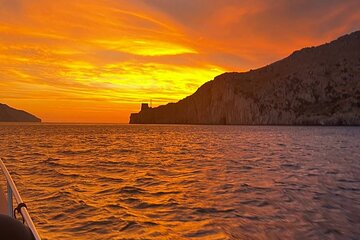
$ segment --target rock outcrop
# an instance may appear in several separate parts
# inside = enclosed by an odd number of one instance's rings
[[[332,42],[317,47],[305,48],[292,54],[287,58],[256,70],[243,73],[225,73],[206,83],[202,86],[192,95],[176,103],[172,103],[154,108],[145,108],[138,113],[131,114],[130,123],[173,124],[225,124],[272,125],[360,125],[360,30],[351,34],[342,37]]]
[[[31,114],[24,111],[15,109],[8,106],[9,105],[1,104],[0,102],[0,122],[41,122],[41,119]]]

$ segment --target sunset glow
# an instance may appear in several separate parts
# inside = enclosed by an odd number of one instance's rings
[[[84,0],[76,1],[64,0],[60,1],[40,0],[0,0],[0,102],[32,112],[47,122],[128,122],[130,112],[138,111],[141,102],[149,102],[151,98],[155,106],[177,101],[193,93],[199,86],[226,71],[244,71],[262,66],[282,58],[299,48],[320,44],[343,34],[356,30],[360,23],[359,1],[316,1],[300,1],[296,4],[283,0],[278,1],[274,4],[269,1],[199,0],[190,1],[182,0]]]

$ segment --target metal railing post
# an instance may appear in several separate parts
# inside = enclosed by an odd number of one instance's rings
[[[13,203],[12,205],[13,197],[11,196],[14,196],[16,204],[21,205],[19,204],[24,204],[24,203],[21,197],[11,176],[1,158],[0,159],[0,168],[5,176],[7,182],[8,194],[8,212],[11,217],[14,217],[13,212],[14,211],[9,209],[13,209]],[[20,210],[22,216],[26,224],[30,229],[33,234],[35,240],[41,240],[41,239],[31,218],[28,212],[26,207],[21,207]]]
[[[8,209],[8,214],[10,217],[14,217],[13,214],[13,193],[9,183],[8,182],[9,181],[5,181],[7,182],[7,197]]]

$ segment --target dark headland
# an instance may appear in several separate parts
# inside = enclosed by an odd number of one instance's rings
[[[19,110],[12,108],[5,104],[1,104],[0,102],[0,122],[41,122],[41,119],[31,114],[21,110]]]
[[[260,125],[360,125],[360,31],[343,36],[332,42],[316,47],[305,48],[292,54],[284,59],[256,70],[242,73],[225,73],[204,84],[192,95],[176,103],[172,103],[154,108],[150,108],[144,105],[139,113],[133,113],[130,117],[130,124],[235,124]]]

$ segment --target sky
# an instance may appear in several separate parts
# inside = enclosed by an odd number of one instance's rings
[[[224,72],[245,71],[257,68],[290,55],[295,50],[328,42],[340,36],[360,29],[360,1],[354,0],[141,0],[0,0],[0,102],[33,113],[46,122],[62,122],[127,123],[131,112],[138,112],[142,102],[152,101],[155,106],[177,101],[191,94],[204,83]]]

